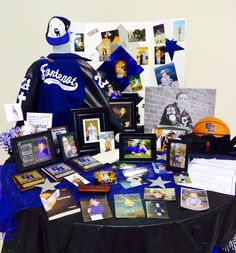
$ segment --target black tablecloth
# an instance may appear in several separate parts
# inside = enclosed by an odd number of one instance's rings
[[[17,226],[15,240],[11,242],[4,242],[2,253],[107,253],[121,253],[125,252],[144,253],[205,253],[212,252],[214,245],[223,246],[231,239],[236,230],[236,197],[217,193],[208,192],[208,196],[210,205],[210,209],[202,212],[193,211],[181,208],[179,204],[179,195],[176,202],[166,202],[167,207],[170,219],[117,219],[113,218],[104,220],[87,223],[83,223],[81,213],[68,216],[53,221],[49,221],[43,207],[28,209],[18,212],[16,218]],[[114,204],[112,200],[109,203],[114,217]]]

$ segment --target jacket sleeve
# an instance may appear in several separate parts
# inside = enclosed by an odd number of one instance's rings
[[[28,69],[22,82],[20,88],[20,90],[17,97],[17,103],[20,103],[22,109],[24,120],[26,120],[26,116],[27,112],[36,112],[37,98],[38,81],[38,77],[37,75],[38,71],[39,60],[33,63]],[[17,122],[16,126],[22,126],[24,122],[20,121],[18,122]]]
[[[91,108],[94,107],[103,107],[108,111],[109,119],[114,128],[115,132],[124,132],[124,129],[119,121],[111,108],[105,95],[101,89],[99,87],[94,78],[94,77],[98,75],[98,73],[93,69],[91,65],[86,62],[85,60],[79,59],[77,60],[83,73],[84,73],[85,83],[85,96],[84,101],[87,106]]]

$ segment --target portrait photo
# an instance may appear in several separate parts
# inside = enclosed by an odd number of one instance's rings
[[[185,28],[186,28],[185,24],[185,20],[176,20],[178,21],[174,21],[174,29],[173,36],[175,41],[184,41],[185,39]]]
[[[115,142],[114,135],[114,131],[107,131],[103,132],[100,132],[99,138],[100,148],[100,153],[111,151],[115,149]]]
[[[75,132],[69,132],[67,133],[61,134],[59,137],[60,142],[60,146],[63,157],[64,161],[65,160],[76,157],[79,155],[79,150],[77,142],[77,138],[76,137]]]
[[[110,59],[111,51],[110,44],[108,43],[102,43],[98,46],[99,56],[99,60],[100,62],[109,61]]]
[[[168,219],[169,217],[167,210],[166,205],[164,201],[146,201],[145,204],[146,202],[147,217],[150,218],[157,218]]]
[[[100,119],[98,118],[92,118],[90,119],[84,119],[83,122],[83,127],[84,133],[83,131],[84,141],[86,143],[90,143],[99,142],[99,135],[101,130],[100,129]]]
[[[159,24],[161,25],[157,25],[153,27],[154,36],[154,40],[156,44],[165,44],[165,33],[164,24]]]
[[[172,126],[190,129],[191,130],[196,122],[201,119],[205,117],[211,117],[215,115],[215,111],[216,89],[199,89],[189,88],[167,89],[164,87],[145,87],[145,104],[144,123],[145,132],[152,132],[152,129],[161,126]]]
[[[174,63],[170,63],[168,64],[162,65],[159,67],[154,68],[155,76],[156,76],[157,84],[164,87],[176,88],[179,87],[178,79]]]
[[[137,47],[136,50],[136,56],[137,64],[142,65],[148,65],[149,61],[148,52],[148,47]]]
[[[130,87],[132,92],[137,92],[143,90],[143,87],[140,75],[136,74],[138,75],[133,75],[128,77],[129,79]]]
[[[155,55],[154,61],[156,65],[165,64],[165,46],[158,46],[154,47],[154,57]]]
[[[139,42],[146,41],[146,33],[145,29],[136,29],[132,30],[129,30],[128,33],[128,42]]]
[[[183,170],[187,171],[188,161],[188,156],[187,143],[184,142],[180,140],[171,140],[168,142],[167,151],[167,158],[166,165],[168,169],[173,170]]]
[[[106,84],[105,87],[105,89],[108,99],[117,99],[121,97],[121,93],[115,81],[114,82]]]
[[[74,48],[75,52],[81,52],[85,50],[84,45],[84,34],[82,33],[76,33],[75,35],[74,44]]]

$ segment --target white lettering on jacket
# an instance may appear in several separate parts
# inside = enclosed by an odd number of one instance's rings
[[[73,77],[65,75],[62,75],[59,71],[59,69],[55,70],[51,70],[50,68],[45,68],[49,65],[47,64],[43,64],[40,68],[41,73],[42,73],[41,77],[45,84],[46,82],[48,85],[53,84],[59,85],[63,90],[69,91],[73,91],[77,89],[78,88],[77,77]]]

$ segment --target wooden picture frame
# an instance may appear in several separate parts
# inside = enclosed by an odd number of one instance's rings
[[[120,135],[119,142],[120,146],[119,151],[120,149],[119,158],[120,162],[152,162],[156,161],[156,136],[155,134],[143,133],[121,133]]]
[[[104,107],[99,107],[95,108],[86,108],[72,109],[72,113],[73,115],[75,132],[77,136],[79,145],[79,149],[81,154],[89,154],[87,153],[94,154],[99,153],[99,133],[108,129],[107,112]]]
[[[17,137],[12,139],[11,142],[14,156],[18,172],[22,172],[47,165],[56,162],[56,152],[53,143],[52,137],[50,131],[41,132],[24,136]]]
[[[187,171],[188,165],[188,147],[187,142],[180,140],[169,140],[167,147],[167,155],[166,166],[167,170],[178,171]]]

